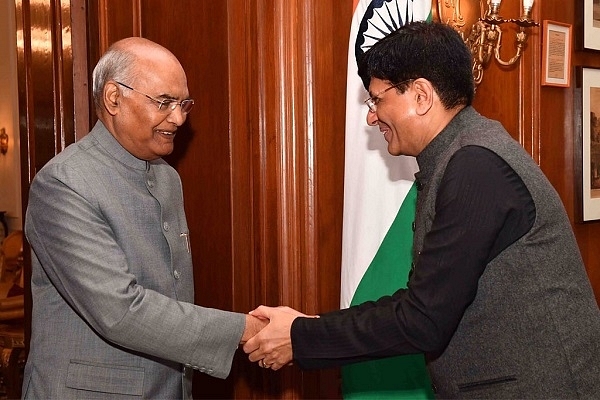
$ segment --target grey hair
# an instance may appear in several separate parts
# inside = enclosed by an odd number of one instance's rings
[[[112,80],[128,84],[131,84],[135,74],[134,68],[136,56],[130,51],[117,47],[113,47],[108,50],[100,59],[92,72],[93,90],[92,94],[96,107],[102,107],[102,101],[103,89],[108,80]]]

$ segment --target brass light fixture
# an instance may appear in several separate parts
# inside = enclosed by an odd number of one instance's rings
[[[0,152],[3,156],[7,153],[8,149],[9,138],[7,134],[6,133],[5,128],[1,128],[0,131]]]
[[[461,11],[461,0],[437,0],[437,11],[439,20],[450,25],[460,33],[473,55],[473,74],[476,85],[480,84],[483,78],[484,67],[487,67],[492,57],[503,66],[512,66],[518,61],[524,50],[528,37],[528,29],[534,26],[539,26],[539,23],[531,19],[531,9],[535,0],[523,0],[521,16],[517,19],[506,19],[499,15],[501,0],[486,0],[484,5],[484,0],[480,0],[480,16],[472,25],[468,33],[463,29],[467,23]],[[502,33],[501,24],[514,23],[518,28],[516,35],[516,43],[517,49],[515,55],[506,62],[501,58],[500,51],[502,44]]]

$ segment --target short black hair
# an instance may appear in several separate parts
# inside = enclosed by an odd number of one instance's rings
[[[475,91],[475,85],[472,73],[472,56],[470,51],[459,34],[453,28],[448,25],[440,23],[419,21],[406,24],[375,43],[358,61],[358,73],[363,83],[364,87],[368,90],[372,78],[377,78],[395,84],[412,79],[425,78],[432,84],[445,108],[450,109],[460,105],[471,105]]]

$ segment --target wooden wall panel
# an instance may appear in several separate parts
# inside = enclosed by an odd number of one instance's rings
[[[230,1],[230,60],[242,51],[240,62],[231,63],[231,77],[232,158],[235,164],[251,155],[252,180],[248,186],[246,169],[231,167],[236,180],[233,185],[235,194],[233,206],[240,221],[254,221],[251,234],[244,223],[239,230],[234,227],[234,238],[250,233],[255,244],[253,250],[255,290],[244,298],[272,305],[285,304],[310,312],[324,311],[339,307],[339,280],[343,170],[343,137],[344,109],[333,105],[345,96],[346,49],[333,51],[334,43],[348,40],[351,5],[306,1],[247,1],[245,7],[236,7],[240,2]],[[255,370],[250,372],[258,375],[258,380],[248,382],[248,392],[239,392],[240,399],[252,395],[258,398],[330,398],[339,396],[339,381],[337,371],[302,373],[293,367],[279,372],[279,376]],[[254,209],[251,217],[241,210],[246,206],[235,199],[250,201]],[[239,263],[247,252],[237,244],[234,258]],[[345,13],[348,25],[337,25],[333,22]],[[237,363],[243,369],[247,364]]]
[[[345,106],[339,106],[345,102],[346,79],[348,58],[346,48],[350,33],[351,9],[344,3],[316,1],[313,6],[314,15],[327,16],[326,20],[320,18],[315,21],[311,47],[315,53],[313,66],[314,94],[314,116],[315,126],[319,128],[314,138],[316,145],[315,186],[318,190],[315,207],[318,218],[316,269],[319,273],[317,294],[319,301],[319,309],[311,309],[311,298],[306,299],[307,303],[302,305],[302,309],[311,312],[321,312],[339,309],[340,275],[338,268],[341,264],[341,234],[343,199],[343,182],[345,130]]]
[[[140,15],[141,5],[139,0],[132,0],[128,2],[124,2],[120,0],[93,0],[98,3],[91,11],[90,15],[96,18],[99,28],[100,36],[98,37],[101,55],[112,43],[122,38],[130,36],[141,36]]]
[[[17,40],[19,92],[19,106],[21,115],[27,115],[21,121],[21,142],[25,149],[26,166],[24,173],[29,183],[36,171],[55,155],[74,140],[73,74],[72,61],[70,2],[64,0],[30,1],[15,1],[18,36]]]

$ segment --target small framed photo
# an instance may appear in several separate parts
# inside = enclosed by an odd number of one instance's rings
[[[583,48],[585,49],[600,50],[600,0],[583,0],[582,27],[583,25]]]
[[[546,20],[543,20],[543,27],[542,67],[542,85],[566,87],[570,86],[571,66],[570,68],[571,58],[572,28],[570,24]]]
[[[578,222],[584,222],[600,220],[600,68],[576,67],[576,83],[574,104],[575,130],[576,135],[575,148],[576,194],[579,207],[577,214]]]

